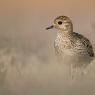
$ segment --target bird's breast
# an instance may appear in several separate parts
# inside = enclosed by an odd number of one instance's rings
[[[61,54],[72,55],[74,53],[73,50],[71,41],[67,38],[63,37],[65,38],[58,37],[57,38],[54,43],[55,52],[58,52],[56,53],[63,55]]]
[[[63,55],[72,55],[70,56],[74,55],[73,56],[79,55],[77,56],[81,56],[84,55],[82,56],[87,55],[86,52],[87,54],[87,49],[86,51],[85,47],[82,46],[80,42],[75,41],[72,39],[71,39],[68,37],[57,36],[57,37],[54,43],[55,52],[58,54]]]

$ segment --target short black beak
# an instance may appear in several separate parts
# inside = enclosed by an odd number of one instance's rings
[[[51,26],[46,28],[46,30],[51,29],[54,27],[53,25]]]

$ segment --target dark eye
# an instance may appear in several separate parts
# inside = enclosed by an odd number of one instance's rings
[[[61,25],[62,23],[62,21],[59,21],[58,24]]]

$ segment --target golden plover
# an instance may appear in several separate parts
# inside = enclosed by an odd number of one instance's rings
[[[88,63],[91,62],[91,61],[94,57],[94,52],[92,46],[90,42],[87,38],[80,34],[73,32],[73,26],[72,22],[69,17],[65,16],[61,16],[57,17],[54,21],[53,25],[49,27],[45,28],[48,30],[48,29],[55,28],[59,30],[57,33],[57,36],[54,43],[54,46],[56,54],[63,59],[64,63],[66,63],[66,60],[69,60],[70,65],[72,62],[72,65],[75,61],[75,63],[74,65],[76,66],[80,66],[84,65],[83,66]]]

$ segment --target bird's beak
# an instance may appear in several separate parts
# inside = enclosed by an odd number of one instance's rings
[[[54,28],[53,24],[52,26],[47,27],[46,30]]]

